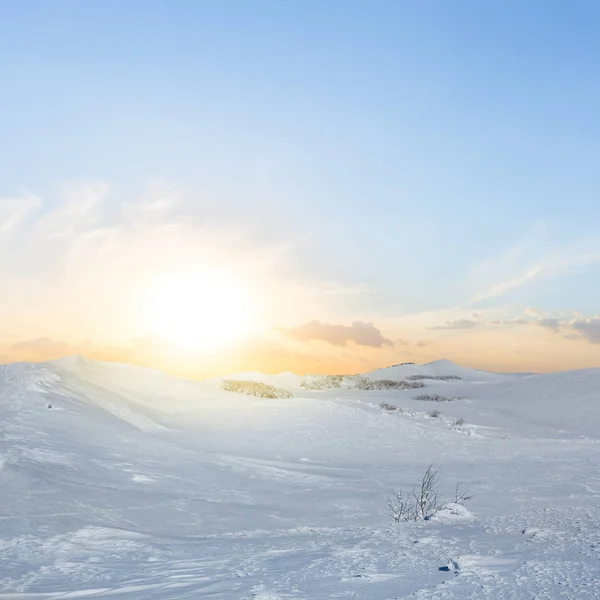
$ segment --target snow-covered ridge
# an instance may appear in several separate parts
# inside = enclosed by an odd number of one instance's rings
[[[421,365],[410,363],[379,369],[362,375],[346,378],[342,384],[320,392],[312,384],[323,376],[302,376],[291,373],[269,374],[249,372],[214,378],[202,382],[171,377],[158,370],[123,364],[88,360],[80,355],[36,365],[4,365],[5,372],[23,369],[39,374],[37,389],[52,386],[131,423],[154,430],[172,427],[179,419],[194,421],[201,407],[211,406],[212,412],[239,396],[222,390],[225,381],[247,381],[263,383],[293,396],[297,399],[330,400],[341,395],[353,399],[361,398],[372,403],[383,401],[414,411],[442,410],[435,403],[414,400],[420,396],[459,398],[463,399],[443,407],[443,412],[450,419],[460,418],[489,435],[495,432],[516,436],[555,438],[582,437],[600,439],[600,396],[600,368],[537,375],[522,373],[515,374],[493,373],[463,367],[447,360],[441,360]],[[355,383],[359,380],[407,382],[410,386],[424,385],[422,389],[396,389],[369,391]]]
[[[371,378],[392,379],[404,379],[415,376],[455,376],[467,381],[493,381],[500,380],[507,377],[515,377],[513,374],[494,373],[463,367],[451,361],[443,359],[421,365],[413,363],[406,363],[385,368],[378,369],[368,374]]]

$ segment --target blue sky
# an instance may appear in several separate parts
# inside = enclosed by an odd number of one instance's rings
[[[419,312],[497,310],[516,316],[526,309],[579,311],[581,319],[595,318],[600,302],[600,73],[600,6],[592,2],[263,1],[20,1],[4,2],[0,9],[0,76],[4,83],[0,101],[0,197],[13,198],[26,191],[42,198],[38,215],[59,209],[64,182],[106,182],[112,192],[100,219],[107,223],[122,218],[109,208],[141,195],[150,182],[168,182],[184,197],[179,216],[218,228],[226,225],[242,228],[255,246],[292,244],[283,263],[273,267],[273,276],[367,290],[323,309],[314,319],[392,321]]]

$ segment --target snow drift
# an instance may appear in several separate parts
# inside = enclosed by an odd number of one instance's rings
[[[223,391],[220,378],[204,382],[176,379],[157,371],[72,357],[44,364],[17,364],[0,366],[0,597],[33,598],[70,597],[176,599],[211,597],[238,599],[413,598],[593,598],[600,587],[598,504],[600,496],[600,369],[544,375],[484,373],[443,361],[421,365],[402,365],[366,374],[371,379],[405,380],[418,375],[427,387],[421,390],[304,389],[302,376],[242,374],[236,377],[288,389],[293,398],[264,399]],[[386,498],[395,489],[415,485],[430,461],[440,465],[442,493],[449,497],[459,482],[475,496],[466,509],[449,509],[423,524],[392,524],[386,512]],[[453,399],[442,403],[414,399],[420,391]]]

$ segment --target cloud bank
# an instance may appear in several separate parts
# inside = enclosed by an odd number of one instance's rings
[[[600,317],[594,318],[580,320],[571,321],[571,328],[579,334],[589,342],[595,344],[600,344]]]
[[[351,326],[323,323],[317,320],[312,320],[302,325],[288,329],[280,329],[280,331],[290,337],[300,341],[307,342],[311,340],[320,340],[335,346],[346,346],[350,341],[356,345],[376,348],[380,348],[386,346],[390,348],[394,346],[393,342],[382,335],[381,331],[371,323],[358,321],[354,321]]]
[[[467,319],[459,319],[459,320],[447,322],[445,325],[440,325],[431,327],[428,329],[435,330],[464,330],[473,329],[480,325],[480,322]]]

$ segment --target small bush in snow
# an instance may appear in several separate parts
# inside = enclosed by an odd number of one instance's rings
[[[417,381],[407,381],[403,380],[399,381],[382,379],[374,379],[361,375],[331,375],[329,376],[323,376],[305,380],[300,384],[302,388],[309,390],[316,391],[339,388],[345,386],[351,389],[357,389],[362,391],[403,389],[416,389],[426,387],[424,383]]]
[[[364,385],[364,382],[370,381],[369,378],[362,375],[358,375],[349,375],[344,378],[345,383],[351,388],[355,388],[362,389],[360,386]]]
[[[464,397],[447,397],[442,395],[436,394],[419,394],[411,399],[419,401],[442,402],[452,402],[464,399]]]
[[[428,380],[461,380],[462,378],[458,376],[452,375],[413,375],[406,378],[411,381]]]
[[[388,510],[394,521],[400,522],[426,520],[430,519],[440,509],[438,498],[439,469],[431,463],[423,475],[420,485],[412,489],[411,493],[407,493],[403,491],[394,491],[394,499],[388,499]]]
[[[438,418],[440,415],[441,414],[439,410],[435,409],[429,413],[429,416],[432,418]]]
[[[380,403],[379,405],[380,409],[387,411],[392,412],[398,411],[398,407],[394,405],[387,403]]]
[[[426,520],[430,519],[449,503],[439,503],[439,469],[432,462],[426,470],[419,485],[413,488],[410,493],[394,490],[393,498],[388,499],[388,512],[394,521],[399,522]],[[461,492],[457,483],[453,504],[462,504],[473,497]]]
[[[422,382],[410,382],[402,380],[401,381],[389,380],[373,380],[366,377],[360,377],[355,380],[355,388],[361,390],[386,390],[397,389],[401,390],[410,389],[414,389],[426,387]]]
[[[329,375],[327,376],[322,376],[309,380],[305,380],[300,384],[302,388],[309,390],[317,391],[335,388],[340,388],[344,380],[344,375]]]
[[[472,499],[474,495],[470,495],[465,492],[461,492],[460,489],[460,483],[457,483],[455,489],[455,497],[453,503],[456,504],[462,504]]]
[[[460,429],[465,423],[466,422],[464,418],[461,417],[454,420],[452,426],[456,429]]]
[[[229,392],[241,393],[258,397],[272,399],[285,398],[285,399],[294,397],[292,393],[285,389],[276,387],[272,385],[258,382],[239,380],[224,380],[222,383],[222,389]]]

